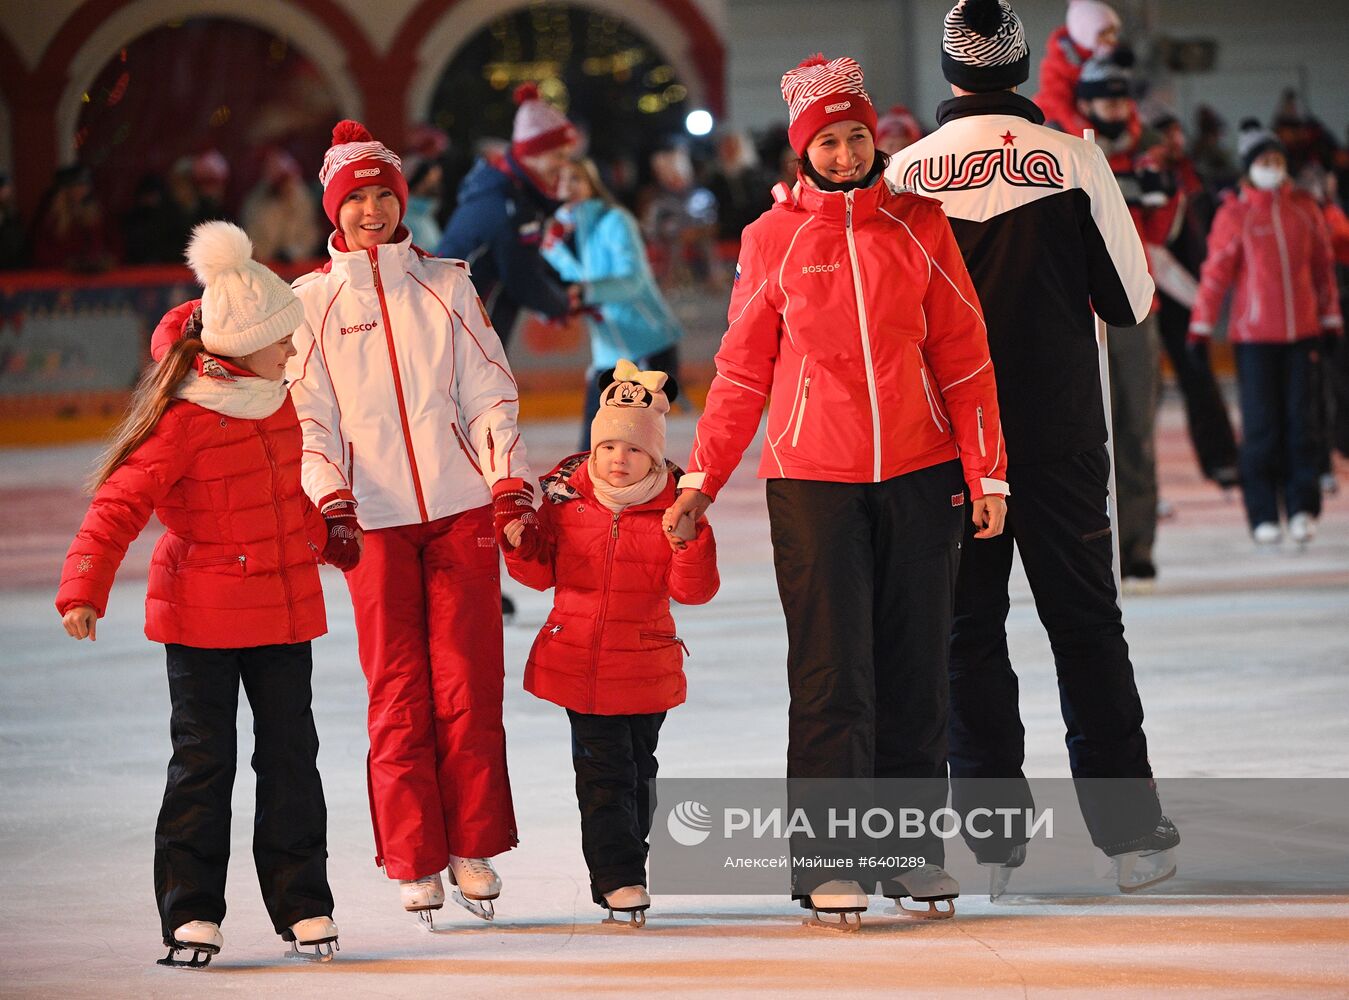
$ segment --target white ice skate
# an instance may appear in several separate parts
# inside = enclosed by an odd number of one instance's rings
[[[1282,539],[1282,531],[1278,523],[1272,522],[1262,522],[1253,529],[1252,536],[1257,548],[1269,550],[1278,545]]]
[[[804,925],[846,932],[857,932],[861,925],[861,915],[868,907],[868,897],[856,881],[834,880],[819,885],[812,894],[800,900],[802,907],[812,910],[812,918],[803,920]],[[821,914],[837,915],[838,920],[825,920]]]
[[[646,920],[646,911],[650,907],[651,899],[645,887],[640,885],[623,886],[604,894],[603,899],[608,915],[601,923],[636,928],[644,927]],[[614,917],[616,913],[626,914],[629,919],[619,920]]]
[[[1005,891],[1014,870],[1024,864],[1027,854],[1026,845],[1022,844],[1013,847],[1007,859],[1002,862],[980,862],[981,866],[987,868],[990,876],[989,889],[989,896],[990,902],[996,901]]]
[[[223,948],[223,937],[217,924],[209,921],[195,920],[184,924],[175,929],[171,941],[166,943],[170,949],[168,955],[155,963],[163,966],[177,968],[203,968],[209,965],[211,958]],[[192,951],[192,959],[178,959],[177,954],[181,951]]]
[[[1289,519],[1288,528],[1290,539],[1300,547],[1305,547],[1314,539],[1317,529],[1317,521],[1309,512],[1298,512]]]
[[[959,883],[941,867],[929,864],[918,867],[906,869],[882,883],[882,889],[885,896],[895,901],[894,914],[921,919],[948,919],[955,915],[954,899],[960,895]],[[911,898],[916,902],[927,903],[927,910],[904,907],[903,898]],[[947,908],[938,907],[938,902],[947,902]]]
[[[291,942],[291,949],[285,957],[320,963],[331,961],[335,951],[340,950],[337,927],[329,916],[319,916],[301,920],[292,925],[282,934],[283,940]],[[301,947],[312,947],[313,951],[300,951]]]
[[[456,891],[453,897],[454,901],[482,919],[490,921],[494,919],[494,907],[492,901],[499,897],[503,884],[487,858],[466,858],[450,855],[448,873]]]
[[[432,911],[442,908],[445,901],[445,893],[440,873],[436,872],[416,879],[400,880],[400,892],[403,908],[408,911],[417,913],[422,922],[430,929],[434,929]]]
[[[1121,852],[1110,856],[1113,876],[1121,892],[1132,893],[1156,885],[1173,877],[1177,873],[1176,848],[1180,841],[1179,831],[1167,817],[1162,816],[1156,828],[1147,836],[1139,849]]]

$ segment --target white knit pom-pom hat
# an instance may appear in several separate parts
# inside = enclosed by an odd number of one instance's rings
[[[303,307],[288,285],[270,270],[252,259],[252,244],[246,233],[236,225],[222,221],[208,221],[193,228],[185,257],[204,289],[201,302],[202,324],[201,340],[209,353],[233,358],[242,357],[281,340],[296,329],[303,320]]]

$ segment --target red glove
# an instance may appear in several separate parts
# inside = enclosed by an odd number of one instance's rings
[[[553,219],[546,227],[542,243],[543,249],[550,249],[567,238],[570,233],[570,229],[557,219]]]
[[[494,530],[499,545],[505,550],[509,544],[505,539],[504,530],[506,526],[516,520],[524,521],[526,528],[526,537],[530,534],[530,528],[538,530],[538,519],[533,507],[534,487],[532,483],[520,478],[505,478],[492,486]],[[522,548],[527,542],[522,537]]]
[[[323,562],[346,572],[356,567],[361,557],[360,533],[361,529],[355,513],[357,505],[353,495],[346,491],[338,491],[323,498],[318,505],[328,530],[328,537],[322,553]]]
[[[513,550],[513,555],[528,561],[537,561],[542,554],[543,550],[542,532],[537,520],[537,515],[531,511],[528,520],[524,521],[523,531],[519,543]]]

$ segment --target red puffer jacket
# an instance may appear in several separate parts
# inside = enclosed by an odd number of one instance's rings
[[[1045,114],[1046,122],[1071,135],[1082,136],[1082,128],[1090,126],[1078,111],[1076,100],[1076,88],[1081,76],[1083,66],[1091,58],[1092,52],[1078,47],[1069,35],[1066,25],[1060,25],[1048,37],[1040,66],[1039,87],[1033,99]]]
[[[114,575],[128,548],[154,512],[168,529],[154,548],[147,589],[145,633],[150,640],[207,648],[236,648],[307,641],[326,632],[325,609],[316,561],[325,537],[323,521],[300,487],[301,434],[295,409],[288,397],[275,413],[257,420],[229,417],[183,400],[173,400],[150,436],[100,487],[67,554],[56,605],[61,614],[83,603],[103,616]],[[167,314],[155,333],[153,354],[158,359],[177,337],[196,303],[191,301]],[[254,377],[228,366],[233,374]]]
[[[554,607],[531,649],[523,682],[530,693],[574,711],[604,715],[646,714],[665,711],[685,701],[686,687],[682,664],[685,645],[677,635],[670,609],[670,597],[686,605],[710,602],[719,587],[713,534],[707,522],[700,523],[696,537],[679,554],[672,551],[661,528],[662,513],[675,499],[674,476],[657,498],[614,514],[595,499],[585,454],[568,458],[543,480],[545,500],[539,511],[545,552],[535,560],[523,560],[512,548],[505,551],[508,570],[516,580],[539,591],[556,586]]]
[[[1208,255],[1201,272],[1199,294],[1190,320],[1193,333],[1209,334],[1219,316],[1225,295],[1234,284],[1236,289],[1229,317],[1229,339],[1236,343],[1287,343],[1318,336],[1322,331],[1341,329],[1342,322],[1330,235],[1318,205],[1311,197],[1287,183],[1275,191],[1263,191],[1243,183],[1238,196],[1229,196],[1220,207],[1209,236]]]
[[[744,230],[725,332],[686,475],[679,483],[715,498],[756,433],[766,403],[768,412],[759,477],[859,483],[880,482],[960,457],[972,500],[1007,492],[1006,465],[994,376],[981,307],[950,225],[939,201],[893,190],[882,180],[863,190],[825,193],[801,181],[791,193],[781,184],[773,192],[779,203]]]

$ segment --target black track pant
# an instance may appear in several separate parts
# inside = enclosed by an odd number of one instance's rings
[[[167,646],[173,753],[155,837],[155,889],[166,944],[175,928],[194,919],[220,923],[226,912],[225,889],[230,847],[231,798],[236,769],[236,717],[241,680],[254,715],[256,794],[253,851],[264,903],[278,934],[300,919],[332,915],[333,901],[326,874],[326,807],[316,762],[318,743],[311,706],[311,647],[306,643],[237,649],[205,649],[173,644]]]
[[[788,635],[789,735],[787,774],[789,779],[932,779],[928,800],[902,803],[929,812],[945,803],[948,641],[962,524],[967,518],[960,465],[954,460],[877,483],[856,484],[780,479],[768,481],[767,494],[775,567]],[[906,845],[905,854],[922,854],[931,864],[943,864],[942,843],[934,837],[927,843]],[[797,895],[839,875],[797,872],[794,885]]]
[[[1158,314],[1160,335],[1175,374],[1186,412],[1189,437],[1204,476],[1215,480],[1235,471],[1238,461],[1236,439],[1221,391],[1213,374],[1209,359],[1207,340],[1192,346],[1187,344],[1190,311],[1166,295],[1162,295]]]
[[[976,807],[1025,809],[1031,805],[1031,792],[1023,776],[1024,732],[1018,709],[1018,680],[1010,662],[1005,625],[1010,606],[1008,589],[1014,546],[1018,551],[1054,656],[1071,770],[1075,779],[1111,778],[1128,780],[1077,783],[1077,794],[1093,842],[1102,849],[1128,841],[1154,828],[1160,812],[1148,760],[1142,708],[1127,647],[1112,571],[1113,550],[1106,508],[1108,457],[1104,446],[1061,460],[1009,468],[1008,522],[1001,537],[968,540],[962,553],[950,654],[950,759],[954,806],[961,811]],[[982,861],[1000,861],[1025,836],[966,841]]]
[[[604,894],[626,885],[647,885],[646,865],[657,769],[655,750],[665,713],[608,716],[586,714],[568,710],[572,735],[572,757],[576,778],[576,794],[581,817],[582,847],[590,875],[593,901],[601,905]]]

